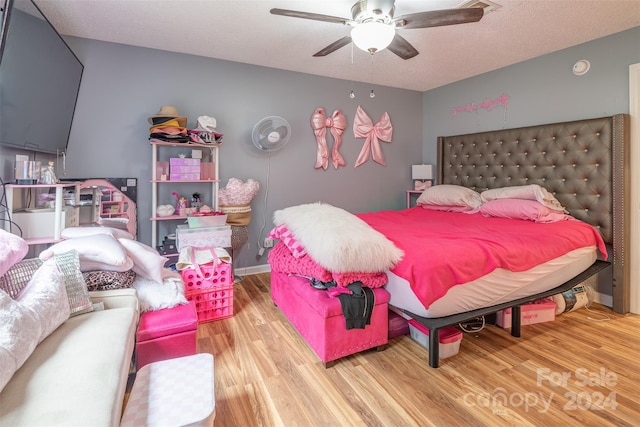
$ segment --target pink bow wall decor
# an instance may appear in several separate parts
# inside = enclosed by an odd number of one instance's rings
[[[311,119],[311,126],[317,139],[317,158],[315,166],[316,169],[322,168],[326,170],[328,166],[328,158],[329,156],[326,138],[326,129],[329,128],[334,140],[333,148],[331,153],[332,163],[335,169],[347,165],[339,151],[342,141],[342,135],[347,126],[346,118],[340,110],[335,110],[331,117],[327,117],[324,108],[320,107],[313,112]]]
[[[380,140],[390,143],[392,139],[393,130],[388,113],[384,113],[375,125],[369,117],[359,105],[354,119],[353,131],[356,138],[366,138],[361,151],[358,156],[355,166],[355,168],[368,161],[371,153],[374,161],[384,166],[387,166],[379,142]]]

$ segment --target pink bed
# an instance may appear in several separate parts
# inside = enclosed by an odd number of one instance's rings
[[[591,226],[578,220],[569,220],[552,223],[542,223],[513,219],[486,217],[479,213],[471,214],[439,211],[416,207],[398,211],[384,211],[356,215],[373,228],[383,234],[405,253],[404,258],[390,271],[406,281],[417,298],[425,308],[444,296],[452,287],[474,281],[498,269],[503,269],[513,272],[523,272],[560,257],[576,249],[587,247],[597,247],[606,260],[606,249],[600,234]],[[554,287],[563,282],[558,282],[549,287]]]

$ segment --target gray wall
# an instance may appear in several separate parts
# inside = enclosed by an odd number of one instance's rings
[[[151,238],[151,226],[148,219],[151,215],[151,147],[148,141],[149,127],[147,117],[156,113],[162,105],[175,105],[188,119],[188,127],[195,128],[197,116],[206,115],[216,117],[219,131],[224,133],[224,143],[220,150],[220,169],[221,185],[225,185],[229,178],[254,179],[261,183],[261,190],[252,203],[253,214],[249,241],[236,256],[236,268],[267,263],[266,255],[257,258],[257,242],[263,239],[271,228],[273,211],[292,205],[318,201],[326,202],[353,212],[402,208],[405,202],[405,190],[411,187],[410,164],[420,161],[422,134],[422,93],[375,86],[376,98],[369,98],[370,85],[354,84],[357,97],[352,100],[347,96],[352,87],[350,82],[200,57],[76,38],[67,40],[86,67],[68,148],[67,177],[134,177],[139,179],[138,199],[139,239],[149,245]],[[348,128],[344,134],[341,152],[347,162],[347,168],[320,170],[314,169],[316,154],[315,137],[310,126],[310,118],[316,107],[323,107],[330,113],[335,109],[342,109],[347,118]],[[385,111],[389,113],[394,129],[392,144],[383,144],[387,168],[370,161],[355,169],[354,164],[364,140],[354,138],[351,127],[357,105],[361,105],[375,122]],[[280,115],[288,120],[292,128],[292,139],[284,149],[269,155],[254,148],[250,138],[252,128],[259,119],[272,115]],[[173,187],[158,199],[160,203],[171,203]],[[181,188],[182,194],[191,194],[194,187]]]
[[[424,162],[435,164],[437,137],[463,134],[491,130],[600,117],[629,112],[629,65],[640,62],[640,26],[626,31],[481,75],[425,92],[423,96],[424,120],[423,124]],[[469,112],[458,112],[454,117],[452,110],[472,103],[479,104],[486,100],[494,100],[504,94],[509,98],[506,109],[499,105],[490,111],[484,108]],[[573,65],[580,59],[588,59],[591,64],[590,72],[582,76],[575,76],[572,71]]]

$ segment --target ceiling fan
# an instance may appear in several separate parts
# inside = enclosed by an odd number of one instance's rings
[[[353,41],[356,46],[373,54],[386,48],[403,59],[410,59],[419,53],[409,42],[397,33],[395,29],[411,29],[453,25],[479,21],[485,12],[479,7],[473,8],[451,9],[428,11],[409,14],[394,18],[395,0],[361,0],[354,4],[351,9],[352,19],[314,13],[274,8],[270,10],[271,14],[299,18],[335,23],[352,26],[351,34],[336,41],[314,54],[314,57],[325,56],[347,45]]]

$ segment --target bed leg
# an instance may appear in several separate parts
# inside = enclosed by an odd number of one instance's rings
[[[521,306],[516,306],[512,307],[512,316],[511,335],[514,337],[520,337],[521,335]]]
[[[439,329],[429,329],[429,363],[430,367],[434,368],[438,368],[439,364]]]

